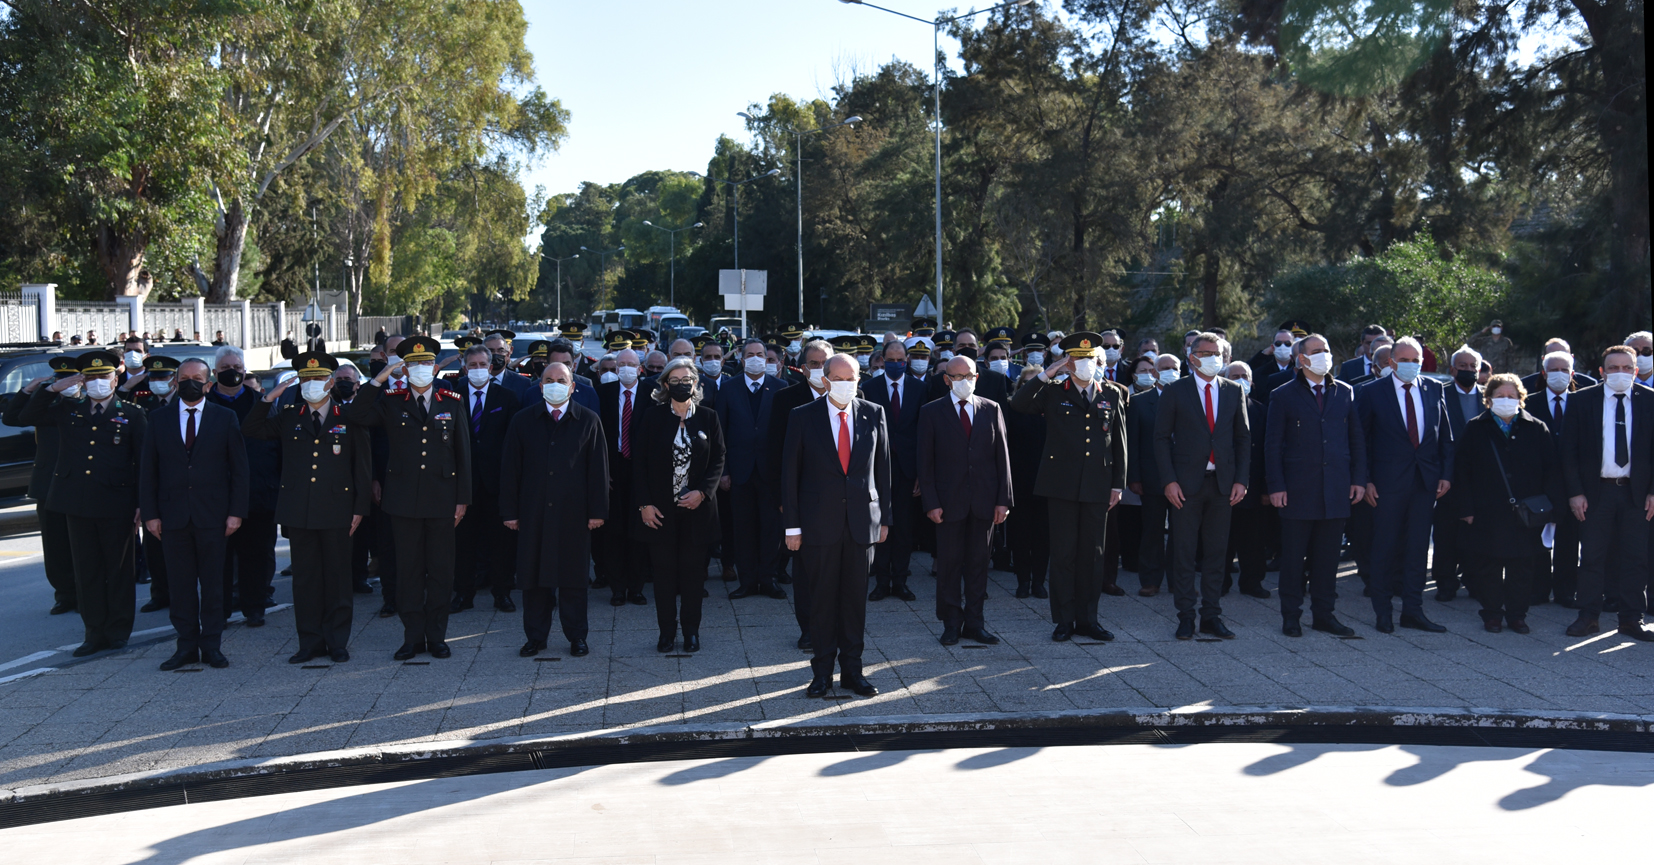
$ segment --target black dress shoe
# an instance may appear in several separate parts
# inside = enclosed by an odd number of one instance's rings
[[[802,651],[812,651],[812,643],[808,635],[801,635],[796,642],[797,648]]]
[[[1062,642],[1070,640],[1073,634],[1073,629],[1071,623],[1059,623],[1055,627],[1052,633],[1051,639],[1056,642]]]
[[[589,646],[585,639],[570,642],[570,655],[576,657],[582,657],[588,655],[590,651]]]
[[[1242,586],[1239,590],[1241,594],[1260,599],[1268,599],[1272,596],[1270,591],[1259,586]]]
[[[986,645],[997,645],[1000,641],[998,637],[990,632],[984,627],[966,627],[960,632],[963,637],[972,641]]]
[[[1074,633],[1098,642],[1109,642],[1115,640],[1115,634],[1095,623],[1082,623],[1076,625]]]
[[[1447,631],[1445,627],[1430,620],[1421,614],[1416,615],[1404,614],[1399,617],[1399,626],[1434,633],[1442,633]]]
[[[451,613],[456,613],[475,608],[474,596],[456,596],[451,605]]]
[[[1349,637],[1355,634],[1353,629],[1345,625],[1334,616],[1314,619],[1311,627],[1317,631],[1325,632],[1340,637]]]
[[[97,642],[85,642],[71,652],[73,657],[85,657],[93,654],[106,648],[104,644]]]
[[[777,574],[775,579],[778,584],[789,585],[793,583],[793,578],[786,572],[784,571]]]
[[[1282,631],[1283,635],[1295,638],[1299,638],[1303,636],[1303,632],[1300,619],[1295,618],[1290,619],[1283,619]]]
[[[385,602],[381,607],[377,615],[381,618],[388,618],[397,615],[396,609],[393,603]]]
[[[1180,618],[1178,626],[1175,634],[1176,639],[1185,641],[1193,639],[1195,632],[1195,624],[1193,618]]]
[[[176,652],[159,666],[160,671],[172,671],[189,664],[193,664],[199,662],[199,653],[195,650],[180,650]]]
[[[690,653],[698,652],[701,647],[698,635],[684,635],[683,648],[685,652]]]
[[[737,600],[752,596],[757,593],[755,590],[750,590],[744,587],[739,587],[728,593],[728,598],[732,600]]]
[[[291,566],[283,569],[280,573],[283,576],[292,576],[293,572]]]
[[[1040,599],[1048,599],[1049,594],[1045,586],[1042,582],[1037,582],[1032,585],[1031,592],[1034,597]]]
[[[1199,629],[1201,633],[1212,635],[1225,639],[1234,639],[1236,635],[1226,626],[1220,618],[1213,617],[1202,621]]]
[[[1391,615],[1381,615],[1376,618],[1375,627],[1380,633],[1393,634],[1396,629]]]
[[[324,653],[320,650],[310,650],[302,649],[290,656],[286,661],[290,664],[303,664]]]
[[[1619,625],[1617,631],[1620,635],[1629,637],[1639,641],[1654,642],[1654,632],[1647,629],[1640,623],[1626,623]]]
[[[445,659],[451,657],[452,653],[450,649],[445,642],[439,641],[432,643],[428,643],[429,653],[431,657],[438,659]]]
[[[166,609],[167,605],[161,604],[152,600],[139,607],[139,612],[153,612]],[[58,614],[58,607],[53,607],[52,614]],[[74,607],[68,607],[65,612],[74,610]]]
[[[1528,634],[1532,632],[1524,617],[1512,617],[1507,620],[1508,627],[1515,633],[1520,634]]]
[[[771,599],[784,600],[788,598],[787,592],[778,585],[771,585],[763,590],[764,594]]]
[[[1582,613],[1575,621],[1566,628],[1565,634],[1570,637],[1580,637],[1589,636],[1597,633],[1601,630],[1597,619]]]
[[[511,613],[516,611],[517,607],[509,595],[495,598],[494,605],[495,610],[502,612]]]
[[[916,594],[905,586],[892,587],[891,595],[905,602],[913,602],[917,600]]]
[[[1490,633],[1499,633],[1503,632],[1502,616],[1498,613],[1490,615],[1485,615],[1482,617],[1484,625],[1484,630]]]
[[[353,582],[353,592],[357,594],[372,594],[374,590],[365,579]]]
[[[876,696],[879,692],[878,688],[862,675],[857,675],[852,677],[840,677],[840,686],[860,696],[867,697]]]
[[[58,603],[49,609],[49,615],[55,616],[75,611],[77,607],[73,604],[62,603]],[[147,612],[151,612],[161,607],[152,607],[153,601],[143,607],[142,611]]]
[[[701,595],[702,599],[710,597],[710,591],[703,586],[701,590]]]
[[[112,651],[118,651],[126,648],[128,644],[128,640],[124,639],[114,640],[107,644],[106,648]]]
[[[246,627],[255,628],[264,626],[266,622],[265,617],[261,611],[255,615],[246,616],[244,623]]]
[[[397,661],[405,661],[411,659],[424,650],[425,648],[423,643],[410,644],[405,642],[393,655],[393,659]]]
[[[1101,587],[1101,592],[1106,595],[1113,596],[1124,596],[1125,590],[1116,584],[1106,584]]]
[[[955,645],[959,642],[960,634],[959,628],[953,625],[946,625],[940,637],[940,644],[947,646]]]
[[[648,599],[641,591],[635,590],[627,592],[626,599],[627,602],[634,605],[648,605]]]
[[[350,655],[347,649],[343,648],[330,649],[329,656],[332,662],[337,663],[344,663],[349,661]]]
[[[806,690],[806,698],[823,698],[831,686],[831,680],[830,676],[815,675]]]
[[[1031,586],[1029,582],[1023,581],[1019,581],[1013,595],[1017,598],[1028,598],[1031,594]]]
[[[626,596],[623,592],[619,594],[613,594],[609,601],[610,605],[614,607],[620,607],[626,605]]]
[[[656,648],[658,653],[667,653],[672,652],[676,645],[676,634],[670,635],[662,635],[657,641]]]
[[[201,649],[201,656],[202,662],[211,667],[217,669],[221,669],[229,666],[229,662],[225,655],[218,649]]]
[[[880,586],[876,586],[868,595],[868,601],[873,602],[882,600],[889,596],[889,591],[884,587]]]
[[[1458,593],[1456,589],[1447,589],[1445,590],[1439,590],[1436,594],[1435,599],[1440,602],[1450,602],[1456,599]]]
[[[536,640],[528,640],[519,650],[519,657],[533,657],[546,648],[546,643]]]

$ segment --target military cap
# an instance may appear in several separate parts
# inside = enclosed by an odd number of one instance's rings
[[[807,324],[802,322],[791,322],[782,324],[780,336],[789,341],[802,339],[805,332],[808,328]]]
[[[936,319],[928,317],[919,317],[913,319],[910,324],[910,329],[913,334],[917,336],[929,336],[934,333],[938,325]]]
[[[1013,327],[1001,326],[986,331],[985,336],[987,343],[1002,343],[1007,346],[1011,345],[1015,339],[1015,331]]]
[[[871,355],[877,348],[879,344],[877,339],[873,335],[867,334],[862,334],[857,338],[858,342],[856,354],[861,355]]]
[[[1049,341],[1046,335],[1036,330],[1025,334],[1022,340],[1022,347],[1026,349],[1031,348],[1045,348],[1049,346]]]
[[[175,373],[181,363],[178,359],[162,355],[152,355],[144,358],[141,365],[145,373],[150,377]]]
[[[483,340],[479,338],[470,336],[462,336],[454,339],[454,346],[461,351],[463,351],[473,346],[482,344]]]
[[[847,354],[852,354],[856,353],[861,343],[860,337],[854,335],[841,335],[830,338],[828,342],[833,348],[836,353]]]
[[[632,348],[633,336],[631,331],[623,329],[618,329],[611,332],[605,337],[604,346],[607,350],[616,351]]]
[[[631,332],[631,338],[629,347],[635,350],[640,350],[646,347],[649,342],[653,341],[653,334],[645,329],[639,329]]]
[[[60,355],[49,358],[48,364],[57,378],[65,378],[79,373],[79,362],[77,357]]]
[[[100,349],[87,352],[77,358],[79,372],[84,375],[99,376],[115,372],[120,360],[114,353]]]
[[[1070,357],[1079,358],[1095,357],[1101,354],[1100,342],[1101,338],[1099,334],[1087,331],[1082,331],[1066,335],[1058,344],[1058,348]]]
[[[559,331],[562,336],[569,339],[578,339],[582,338],[586,327],[586,323],[582,321],[574,320],[564,322],[559,325]]]
[[[1281,323],[1277,328],[1277,332],[1284,330],[1292,333],[1294,337],[1300,339],[1312,333],[1313,329],[1304,321],[1297,319],[1293,319]]]
[[[918,336],[914,336],[905,341],[904,346],[907,352],[911,356],[929,358],[933,347],[932,341],[926,337]]]
[[[324,379],[331,375],[338,367],[338,361],[330,355],[323,352],[305,352],[296,356],[293,360],[293,369],[297,372],[299,380],[314,379]],[[472,340],[474,345],[477,340]]]
[[[505,329],[496,329],[488,332],[485,336],[487,338],[500,338],[509,344],[516,336],[515,332]]]
[[[398,355],[404,362],[413,364],[434,362],[438,353],[441,349],[440,344],[436,339],[422,334],[404,339],[398,346]]]
[[[947,330],[940,330],[935,332],[932,338],[937,349],[949,350],[954,347],[957,335],[955,331]]]
[[[549,357],[549,353],[551,348],[551,342],[544,340],[537,340],[529,344],[527,351],[526,356],[530,358],[543,360]]]
[[[715,342],[715,338],[708,334],[701,334],[691,340],[692,347],[698,352],[702,351],[706,346]]]

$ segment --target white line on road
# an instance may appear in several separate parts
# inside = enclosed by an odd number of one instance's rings
[[[29,655],[6,663],[0,664],[0,670],[3,670],[40,660],[51,656],[57,653],[57,651],[49,650],[34,653]]]
[[[53,671],[57,668],[47,667],[33,669],[27,671],[0,678],[0,685],[9,683]]]
[[[173,632],[172,626],[166,626],[136,631],[130,634],[129,639],[133,639]],[[293,605],[284,603],[275,605],[265,609],[266,614],[278,612],[289,608]],[[245,618],[242,613],[236,612],[226,621],[226,625],[244,622]],[[71,651],[79,647],[79,643],[58,647],[57,652]],[[1,665],[0,669],[5,669]]]

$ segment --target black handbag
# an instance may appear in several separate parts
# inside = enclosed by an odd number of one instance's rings
[[[1540,529],[1548,523],[1555,522],[1553,505],[1549,497],[1543,494],[1516,499],[1502,464],[1496,442],[1490,440],[1490,445],[1506,489],[1509,502],[1513,509],[1519,522],[1528,529]]]

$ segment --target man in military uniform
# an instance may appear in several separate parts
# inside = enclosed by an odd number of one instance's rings
[[[248,415],[242,430],[249,437],[280,441],[283,459],[282,486],[277,505],[277,518],[291,546],[295,622],[299,638],[298,651],[287,660],[296,665],[324,655],[337,664],[347,661],[353,609],[351,561],[354,535],[371,508],[372,463],[370,438],[364,426],[347,423],[333,392],[338,361],[325,353],[307,352],[294,357],[300,400],[275,407],[292,380],[279,383]]]
[[[37,518],[41,528],[43,564],[47,579],[54,592],[54,604],[49,611],[49,615],[62,615],[76,610],[76,592],[71,548],[65,514],[49,507],[50,490],[57,465],[60,442],[59,430],[52,426],[35,427],[36,450],[27,495],[36,502]],[[0,419],[9,427],[27,426],[19,419],[34,393],[48,382],[78,375],[78,358],[59,355],[47,361],[54,374],[35,379],[12,397]],[[77,388],[64,398],[78,399],[80,394]]]
[[[139,456],[147,422],[142,410],[115,397],[117,357],[108,351],[92,350],[77,357],[79,373],[56,380],[50,387],[37,387],[19,417],[22,425],[55,428],[60,437],[59,455],[47,503],[50,510],[65,514],[74,572],[76,607],[84,623],[84,642],[71,653],[80,658],[105,649],[125,648],[132,629],[136,605],[133,560],[134,529],[137,522]],[[85,398],[63,396],[84,386]]]
[[[855,354],[861,373],[862,384],[865,385],[867,380],[873,376],[872,359],[874,352],[879,346],[879,342],[872,334],[862,334],[857,337],[857,343]]]
[[[1015,596],[1022,599],[1031,596],[1043,599],[1049,597],[1045,587],[1050,558],[1049,530],[1046,524],[1046,498],[1033,492],[1040,469],[1045,445],[1046,421],[1043,416],[1016,411],[1004,412],[1010,456],[1012,482],[1018,503],[1006,520],[1007,538],[1011,551],[1012,565],[1017,581]],[[1044,369],[1043,358],[1048,343],[1042,332],[1032,331],[1023,337],[1023,352],[1030,371],[1037,372]],[[1019,376],[1016,383],[1024,384],[1023,377]]]
[[[955,347],[958,334],[951,330],[938,330],[931,338],[934,346],[932,354],[938,372],[955,354]]]
[[[1118,503],[1126,478],[1124,411],[1116,391],[1101,382],[1099,334],[1080,331],[1064,337],[1058,345],[1064,356],[1016,392],[1011,406],[1020,412],[1042,415],[1046,421],[1046,443],[1033,494],[1046,497],[1050,538],[1050,596],[1055,641],[1064,641],[1076,634],[1099,641],[1113,640],[1113,635],[1097,623],[1097,604],[1103,587],[1098,562],[1104,543],[1108,511]],[[1055,380],[1066,371],[1069,378],[1059,384]]]
[[[909,336],[931,338],[935,336],[938,324],[937,319],[930,317],[917,317],[911,320]]]
[[[787,373],[802,369],[800,357],[802,352],[803,342],[809,327],[806,322],[789,322],[783,324],[779,333],[779,339],[773,341],[783,349],[782,354]]]
[[[453,586],[456,529],[472,499],[470,451],[463,399],[456,393],[434,387],[437,340],[419,335],[403,341],[399,347],[401,362],[380,372],[343,411],[344,422],[383,428],[388,439],[388,467],[382,493],[382,508],[390,518],[396,552],[397,574],[396,606],[404,624],[404,643],[392,657],[406,661],[424,650],[439,659],[452,655],[445,641]],[[396,396],[383,393],[386,380],[406,366],[408,389]]]

